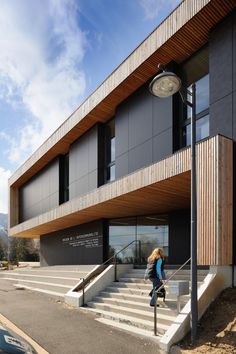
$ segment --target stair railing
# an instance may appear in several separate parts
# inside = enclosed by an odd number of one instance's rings
[[[130,246],[135,243],[139,244],[137,249],[136,247],[135,254],[135,263],[137,264],[141,264],[141,241],[139,240],[134,240],[128,244],[121,249],[100,265],[95,270],[85,277],[84,278],[80,278],[80,281],[78,285],[73,291],[77,291],[77,292],[82,290],[83,297],[82,298],[82,306],[86,305],[85,304],[85,288],[88,283],[90,283],[91,280],[97,276],[102,273],[102,272],[111,261],[113,260],[114,268],[114,281],[116,282],[118,281],[117,276],[117,266],[119,263],[117,262],[117,258],[118,254],[119,254],[125,250]]]
[[[157,289],[154,290],[154,335],[157,336],[157,307],[156,309],[157,301],[157,292],[159,292],[165,285],[169,283],[169,281],[185,266],[189,261],[190,263],[191,258],[189,258],[186,262],[179,267],[167,280],[163,281],[163,284]]]

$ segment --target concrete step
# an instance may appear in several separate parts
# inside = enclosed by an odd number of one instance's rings
[[[148,294],[149,294],[151,288],[145,291],[144,289],[129,288],[125,287],[120,287],[110,286],[105,289],[106,292],[114,293],[115,294],[119,294],[122,296],[130,295],[135,296],[143,296],[147,298],[149,298]],[[171,295],[167,293],[166,298],[166,302],[169,301],[176,302],[177,297],[173,295]],[[181,303],[185,303],[189,300],[190,296],[189,294],[187,295],[181,296]]]
[[[8,273],[8,279],[9,277],[16,280],[18,279],[22,279],[34,281],[39,281],[52,283],[59,284],[68,285],[71,287],[72,287],[77,284],[80,280],[80,278],[71,278],[61,277],[51,276],[46,275],[47,273],[44,275],[32,274],[12,273]]]
[[[145,320],[122,314],[118,313],[95,308],[91,308],[87,307],[88,308],[80,308],[84,310],[83,311],[96,313],[97,315],[107,319],[119,322],[128,325],[142,329],[147,330],[145,331],[153,332],[154,324],[153,320],[149,321],[150,320]],[[169,326],[163,324],[158,321],[157,324],[157,330],[160,335],[163,335],[165,332],[169,327]]]
[[[67,285],[58,284],[52,283],[48,283],[44,282],[34,281],[22,279],[17,279],[17,282],[16,281],[16,279],[10,278],[6,278],[6,279],[16,283],[17,284],[21,284],[23,286],[29,286],[33,288],[43,289],[44,290],[53,291],[65,294],[66,293],[71,289],[71,286]]]
[[[156,341],[156,345],[158,346],[159,345],[159,341],[161,337],[160,335],[154,336],[154,335],[153,331],[150,331],[136,327],[123,323],[116,321],[108,319],[101,317],[95,319],[97,320],[97,321],[103,324],[117,328],[124,331],[129,332],[133,334],[137,335],[140,337],[145,337]]]
[[[118,282],[114,282],[109,286],[123,288],[138,289],[146,291],[150,291],[151,285],[151,283],[149,282],[138,283],[134,282],[124,282],[120,281]]]
[[[0,275],[4,276],[8,276],[8,274],[15,273],[19,274],[42,276],[50,276],[55,277],[74,278],[83,278],[88,274],[87,272],[73,271],[64,271],[54,270],[28,269],[24,269],[18,270],[18,269],[13,271],[6,271],[2,274]]]
[[[104,303],[102,304],[112,305],[130,308],[148,312],[152,314],[153,314],[153,308],[149,306],[150,299],[146,299],[149,300],[149,301],[145,302],[140,302],[132,300],[126,300],[114,298],[104,297],[100,294],[102,296],[98,296],[93,298],[93,302]],[[169,316],[176,317],[176,311],[170,309],[165,303],[161,301],[160,305],[157,309],[157,313]]]
[[[122,278],[119,278],[119,281],[124,282],[137,282],[135,283],[142,282],[140,283],[144,282],[144,274],[128,273],[124,275],[123,274]],[[186,280],[190,281],[190,274],[175,274],[171,280]],[[198,281],[203,281],[205,277],[205,275],[198,275]],[[167,281],[171,275],[172,274],[167,273]]]
[[[64,295],[66,294],[62,293],[53,291],[37,288],[32,287],[21,284],[17,283],[19,284],[12,284],[17,288],[22,288],[33,291],[39,292],[56,297],[60,299],[63,299],[64,301]]]
[[[87,303],[87,306],[91,308],[95,308],[95,309],[117,313],[120,315],[124,315],[140,319],[149,321],[153,321],[153,316],[154,318],[153,312],[150,312],[145,309],[146,310],[141,310],[132,308],[119,306],[112,304],[105,303],[92,301]],[[171,324],[173,320],[173,316],[170,316],[162,313],[158,313],[158,322],[163,324],[165,325],[169,325]]]

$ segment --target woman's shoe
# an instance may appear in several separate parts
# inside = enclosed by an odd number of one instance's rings
[[[156,303],[156,307],[159,307],[161,305],[157,304]],[[150,304],[151,307],[154,307],[154,304]]]

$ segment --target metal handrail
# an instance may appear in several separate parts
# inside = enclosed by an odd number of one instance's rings
[[[190,258],[182,265],[172,274],[171,275],[168,279],[164,281],[162,285],[157,289],[154,289],[154,335],[157,336],[157,311],[156,307],[157,301],[157,292],[161,290],[174,276],[176,274],[192,259]]]
[[[78,285],[74,290],[74,291],[78,291],[82,290],[83,294],[83,299],[82,303],[84,307],[85,301],[84,288],[91,280],[93,278],[101,273],[108,262],[110,262],[113,258],[114,260],[114,281],[117,282],[117,255],[126,249],[132,244],[134,243],[138,243],[139,247],[138,246],[139,260],[140,264],[141,262],[141,241],[139,240],[134,240],[128,244],[121,249],[104,262],[97,268],[92,272],[84,278],[80,278],[81,282]],[[137,260],[137,256],[135,259]]]

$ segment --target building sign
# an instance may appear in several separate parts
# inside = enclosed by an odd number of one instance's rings
[[[102,247],[102,236],[98,234],[100,233],[98,231],[94,231],[96,232],[92,232],[78,235],[69,235],[62,238],[62,242],[64,246],[65,245],[73,247],[83,247],[87,249],[89,248],[93,248]]]

